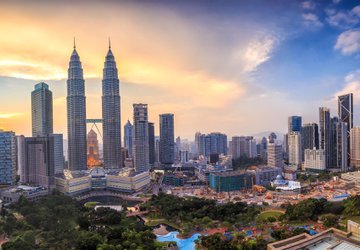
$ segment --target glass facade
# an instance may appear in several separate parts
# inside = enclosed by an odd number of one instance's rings
[[[83,170],[87,169],[87,154],[86,131],[86,107],[85,86],[85,82],[83,76],[83,71],[80,59],[75,46],[70,60],[68,72],[67,89],[67,109],[68,131],[68,152],[69,170]]]
[[[0,130],[0,184],[3,185],[11,185],[15,184],[16,178],[16,166],[17,162],[16,153],[16,140],[15,133],[13,132],[7,132]]]
[[[104,164],[105,168],[119,168],[122,166],[121,145],[121,120],[119,86],[118,71],[116,65],[115,59],[112,52],[110,46],[107,54],[103,70],[102,93],[102,105],[103,127],[103,156]]]

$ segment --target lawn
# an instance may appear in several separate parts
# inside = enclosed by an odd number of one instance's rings
[[[264,221],[268,219],[269,217],[273,217],[277,219],[278,221],[278,219],[284,212],[276,210],[267,210],[269,211],[265,211],[261,213],[258,217],[259,220]]]
[[[97,205],[101,203],[98,202],[88,202],[83,205],[87,208],[93,208]]]

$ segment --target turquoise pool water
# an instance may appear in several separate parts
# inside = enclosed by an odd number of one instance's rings
[[[195,240],[196,240],[202,235],[200,234],[194,234],[189,238],[185,239],[181,239],[177,238],[177,235],[180,233],[177,231],[173,231],[175,232],[170,232],[169,234],[161,236],[162,235],[157,235],[157,241],[162,242],[175,241],[180,250],[195,250]]]

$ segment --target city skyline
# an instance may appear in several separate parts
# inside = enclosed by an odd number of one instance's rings
[[[101,8],[95,1],[85,5],[73,2],[74,10],[70,10],[68,2],[44,3],[38,0],[30,4],[23,2],[22,7],[7,1],[0,3],[0,19],[10,18],[16,21],[0,27],[0,31],[17,30],[0,41],[0,85],[2,89],[0,96],[4,104],[0,109],[0,127],[27,136],[31,134],[31,106],[28,94],[36,83],[43,81],[49,84],[54,96],[54,131],[66,135],[66,70],[74,34],[77,39],[77,48],[83,64],[87,102],[87,118],[101,118],[101,75],[103,56],[107,50],[107,36],[111,37],[114,56],[117,57],[122,97],[122,125],[132,116],[132,103],[148,103],[150,121],[157,121],[158,114],[173,112],[177,118],[175,122],[176,136],[193,140],[196,131],[207,133],[218,131],[230,136],[254,134],[265,131],[286,132],[286,119],[292,115],[301,115],[304,123],[318,122],[318,107],[329,107],[332,114],[337,114],[337,95],[353,92],[354,96],[354,126],[359,124],[360,79],[357,65],[360,59],[358,55],[360,38],[358,29],[360,2],[356,1],[338,3],[311,1],[296,1],[283,4],[278,1],[255,1],[247,4],[231,2],[226,6],[199,0],[196,4],[156,1],[149,5],[144,2],[107,2],[112,8]],[[82,22],[73,23],[78,14],[75,10],[80,5],[83,9],[79,17]],[[96,10],[101,18],[95,24],[91,20]],[[284,10],[284,16],[280,19],[275,12]],[[159,124],[155,122],[155,135],[159,134]],[[163,17],[168,17],[169,23],[160,22]],[[31,48],[22,41],[30,41]],[[340,19],[341,14],[349,19]],[[46,22],[41,21],[43,17],[47,18]],[[114,32],[120,28],[123,32]],[[191,22],[188,17],[195,17]]]

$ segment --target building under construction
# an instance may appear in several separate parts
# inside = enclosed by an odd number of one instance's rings
[[[245,192],[246,191],[252,189],[252,188],[254,184],[254,175],[241,170],[238,171],[220,172],[218,172],[210,173],[209,180],[209,184],[210,188],[217,192],[243,191]]]

